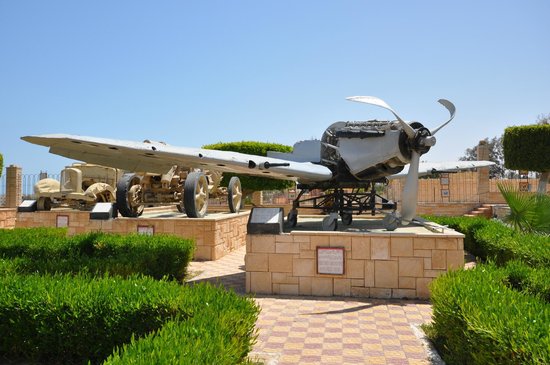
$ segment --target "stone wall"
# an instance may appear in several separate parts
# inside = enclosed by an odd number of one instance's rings
[[[290,234],[272,235],[248,235],[247,240],[247,252],[245,258],[247,292],[262,294],[371,297],[380,298],[429,298],[429,284],[434,278],[450,270],[464,267],[463,235],[452,230],[445,230],[445,234],[423,233],[357,233],[335,232],[294,232]],[[344,262],[345,268],[343,275],[324,275],[317,272],[317,247],[343,247],[345,254]]]
[[[4,229],[5,228],[10,229],[15,227],[16,221],[16,209],[12,208],[0,208],[0,229]]]
[[[234,250],[246,244],[246,227],[249,213],[245,212],[237,214],[219,214],[211,218],[194,219],[181,217],[169,218],[119,218],[108,220],[89,220],[90,213],[79,211],[57,211],[43,211],[28,213],[17,212],[16,227],[55,227],[60,223],[67,223],[69,235],[95,231],[125,234],[141,231],[148,231],[154,234],[171,234],[186,238],[193,238],[196,242],[195,260],[216,260]]]

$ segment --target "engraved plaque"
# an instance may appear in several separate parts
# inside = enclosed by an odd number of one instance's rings
[[[282,233],[283,221],[283,208],[274,208],[254,207],[250,214],[247,226],[247,230],[248,234],[278,234]]]
[[[139,226],[138,224],[137,228],[137,232],[138,234],[147,235],[154,235],[154,226]]]
[[[342,247],[337,248],[331,247],[317,247],[317,274],[344,275],[344,257],[345,249]]]
[[[69,216],[67,215],[57,215],[56,218],[56,226],[57,228],[61,228],[68,227],[69,225]]]

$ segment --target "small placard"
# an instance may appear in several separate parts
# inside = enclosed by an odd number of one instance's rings
[[[69,226],[69,216],[67,215],[57,215],[56,218],[56,227],[59,228],[64,228]]]
[[[37,210],[37,201],[35,200],[25,200],[18,206],[17,211],[20,212],[33,212]]]
[[[247,226],[247,230],[248,234],[278,234],[282,233],[283,221],[283,208],[274,208],[254,207],[250,214]]]
[[[138,234],[147,235],[154,235],[154,226],[137,226],[137,232]]]
[[[441,196],[444,197],[448,197],[450,196],[450,192],[449,189],[441,189]]]
[[[331,247],[317,247],[317,274],[340,275],[344,275],[344,257],[345,249],[342,247],[337,248]]]
[[[274,223],[278,223],[278,219],[280,214],[280,208],[254,208],[251,213],[249,223],[259,223],[263,224]]]

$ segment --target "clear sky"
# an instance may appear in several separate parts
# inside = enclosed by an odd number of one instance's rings
[[[437,134],[438,144],[421,159],[431,161],[455,160],[482,138],[500,136],[506,126],[534,123],[538,115],[550,113],[550,0],[486,1],[455,0],[451,1],[292,1],[288,0],[212,1],[16,1],[0,0],[0,151],[4,156],[4,166],[14,164],[23,167],[23,173],[58,172],[73,161],[50,154],[47,149],[19,140],[24,135],[63,133],[133,140],[156,139],[173,145],[196,147],[221,141],[258,140],[292,145],[295,141],[320,137],[327,125],[340,120],[394,119],[383,109],[344,100],[351,95],[375,95],[385,100],[405,119],[422,121],[427,128],[441,124],[448,112],[436,102],[440,97],[453,101],[457,108],[457,118]]]

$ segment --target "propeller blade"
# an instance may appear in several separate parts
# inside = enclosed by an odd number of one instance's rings
[[[419,169],[420,153],[413,150],[411,160],[402,195],[401,211],[402,223],[403,225],[407,225],[416,215],[417,200],[418,194],[418,185]]]
[[[396,117],[400,124],[403,130],[405,131],[409,138],[415,138],[415,130],[398,115],[386,102],[376,97],[370,96],[353,96],[351,97],[347,97],[346,99],[351,101],[364,103],[381,107],[389,111]]]
[[[430,134],[434,135],[442,128],[448,124],[454,117],[456,112],[456,108],[453,103],[445,99],[441,99],[437,101],[441,104],[449,111],[450,115],[450,119],[438,127],[432,130]]]

